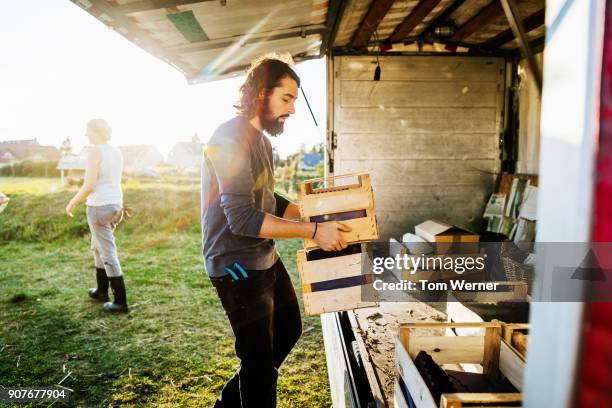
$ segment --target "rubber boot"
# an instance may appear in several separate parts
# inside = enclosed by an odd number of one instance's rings
[[[96,268],[96,274],[97,288],[92,288],[88,289],[88,293],[91,298],[97,301],[105,302],[109,301],[108,291],[109,285],[109,279],[104,268]]]
[[[108,302],[103,305],[103,310],[108,312],[115,313],[124,313],[128,312],[128,310],[124,280],[123,275],[118,277],[109,277],[111,287],[113,292],[114,298],[114,302]]]

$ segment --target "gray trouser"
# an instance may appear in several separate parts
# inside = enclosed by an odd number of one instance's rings
[[[121,221],[122,215],[122,206],[113,204],[112,205],[96,206],[87,206],[87,218],[91,234],[91,248],[93,253],[96,268],[104,268],[108,277],[117,277],[122,275],[121,266],[119,262],[113,232],[117,224]]]

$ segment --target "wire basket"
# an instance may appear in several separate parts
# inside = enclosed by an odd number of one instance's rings
[[[534,266],[530,264],[526,264],[519,262],[512,258],[506,256],[502,256],[501,260],[507,280],[512,281],[520,281],[527,282],[530,288],[533,282],[535,273]]]
[[[528,283],[529,287],[531,288],[535,275],[535,269],[533,264],[525,264],[524,261],[530,253],[520,248],[511,242],[503,242],[501,245],[500,259],[507,280],[512,281],[520,281]]]

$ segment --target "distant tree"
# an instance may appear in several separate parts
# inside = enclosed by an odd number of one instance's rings
[[[273,162],[277,165],[279,165],[281,161],[280,159],[280,155],[277,148],[275,147],[273,147],[272,150],[273,158]]]
[[[68,137],[62,141],[60,148],[60,152],[61,156],[65,156],[71,154],[72,154],[72,146],[70,137]]]
[[[195,133],[192,138],[192,143],[199,143],[197,144],[201,143],[201,141],[197,133]]]
[[[318,177],[324,177],[324,163],[322,162],[316,166],[316,171],[318,175]]]

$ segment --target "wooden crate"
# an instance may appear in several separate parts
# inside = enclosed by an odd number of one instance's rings
[[[376,299],[376,292],[371,284],[374,280],[371,263],[367,251],[346,255],[314,260],[309,260],[308,252],[300,249],[297,253],[297,265],[302,288],[305,313],[310,316],[325,313],[377,306],[379,302],[362,300],[364,294],[367,293],[368,298]],[[363,271],[371,271],[364,274]]]
[[[525,362],[502,342],[500,322],[484,322],[482,323],[414,323],[400,326],[399,334],[396,340],[396,368],[399,376],[405,384],[416,407],[434,408],[438,406],[433,396],[413,362],[413,358],[421,351],[426,351],[438,365],[478,365],[483,373],[495,378],[505,377],[520,391],[522,387],[522,378]],[[499,400],[517,404],[511,406],[521,406],[522,394],[518,393],[478,393],[442,394],[439,407],[457,407],[466,406],[469,401],[481,404],[475,406],[490,406]],[[456,328],[484,330],[484,335],[480,334],[465,336],[446,335],[442,336],[411,336],[413,330],[447,330]],[[395,398],[406,400],[403,395]]]
[[[350,227],[351,231],[342,233],[343,237],[347,243],[355,243],[379,239],[378,227],[374,211],[374,198],[369,173],[356,173],[325,178],[320,178],[308,180],[298,184],[298,201],[302,220],[308,222],[322,222],[336,220]],[[317,248],[315,241],[311,239],[304,239],[304,248],[309,249]]]

